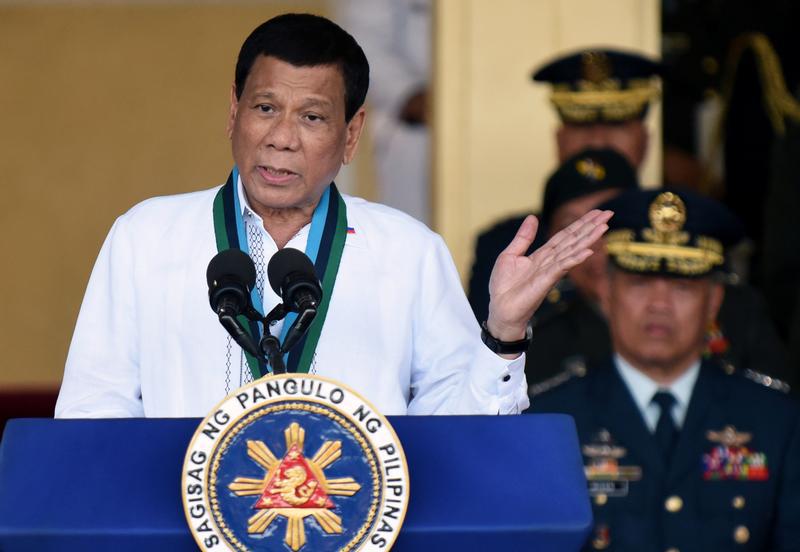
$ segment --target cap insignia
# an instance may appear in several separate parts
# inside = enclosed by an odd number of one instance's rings
[[[611,63],[607,55],[604,52],[590,51],[582,54],[582,73],[583,79],[597,84],[610,78],[612,72]]]
[[[642,228],[638,240],[636,228],[623,228],[610,231],[606,236],[607,251],[621,267],[627,270],[643,273],[663,271],[675,275],[685,277],[704,275],[724,262],[724,250],[721,242],[709,236],[691,234],[683,229],[687,219],[687,211],[684,202],[677,194],[670,192],[661,192],[650,204],[648,211],[650,227]],[[694,244],[688,243],[694,238]]]
[[[591,180],[598,182],[604,180],[606,173],[605,168],[599,163],[589,157],[578,160],[576,163],[576,170],[583,176]]]
[[[648,212],[651,227],[643,230],[642,237],[648,242],[675,245],[685,245],[690,239],[688,233],[682,230],[687,218],[685,204],[679,196],[671,192],[665,192],[658,195],[651,204]]]

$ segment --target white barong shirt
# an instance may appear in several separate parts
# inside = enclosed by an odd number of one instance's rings
[[[116,220],[103,245],[89,281],[67,359],[64,378],[56,408],[56,417],[205,417],[226,394],[225,372],[228,336],[209,305],[205,271],[211,258],[217,253],[211,207],[218,188],[143,201]],[[312,364],[312,373],[342,382],[362,395],[384,414],[502,414],[522,412],[529,404],[524,373],[524,356],[510,362],[492,353],[480,340],[480,329],[465,298],[456,269],[442,239],[423,224],[394,209],[344,195],[350,227],[330,305]],[[310,226],[306,226],[286,246],[304,250]],[[278,296],[266,285],[264,313],[280,302]],[[270,237],[263,239],[266,260],[278,250]],[[237,366],[242,349],[233,343]],[[243,202],[243,212],[255,216]]]

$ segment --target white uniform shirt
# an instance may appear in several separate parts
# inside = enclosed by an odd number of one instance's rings
[[[660,415],[660,407],[651,401],[657,391],[666,391],[672,394],[676,400],[671,409],[674,422],[677,428],[681,428],[685,419],[694,386],[699,374],[701,362],[697,360],[688,370],[668,386],[663,386],[632,366],[621,355],[615,354],[615,363],[621,377],[627,386],[649,430],[654,434]]]
[[[433,7],[430,0],[340,0],[334,4],[337,20],[345,30],[353,35],[364,50],[370,65],[370,84],[367,100],[370,108],[368,120],[372,136],[378,180],[379,201],[401,210],[424,222],[430,219],[429,187],[430,157],[430,135],[427,125],[410,125],[400,120],[401,111],[412,95],[422,90],[430,91],[432,16]]]
[[[205,191],[146,200],[117,219],[104,243],[89,282],[72,341],[56,410],[56,417],[203,417],[225,396],[228,335],[209,306],[205,273],[209,261],[216,253],[211,207],[218,188]],[[523,356],[510,362],[490,352],[480,341],[480,330],[466,300],[454,264],[441,238],[422,224],[393,209],[346,196],[348,225],[355,232],[348,234],[330,306],[312,364],[315,372],[353,387],[384,414],[491,414],[520,412],[528,406]],[[290,240],[288,246],[304,250],[308,228]],[[269,311],[279,300],[267,285],[264,308]],[[266,260],[278,249],[270,238],[263,243]],[[241,350],[235,343],[230,351],[238,367]]]

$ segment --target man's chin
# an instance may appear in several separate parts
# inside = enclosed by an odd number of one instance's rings
[[[298,194],[296,189],[279,189],[259,190],[257,194],[250,194],[248,191],[248,199],[252,207],[258,211],[285,210],[297,209],[309,204],[310,201]]]
[[[653,347],[640,350],[631,355],[635,367],[645,367],[665,371],[669,371],[681,361],[673,351],[660,347]]]

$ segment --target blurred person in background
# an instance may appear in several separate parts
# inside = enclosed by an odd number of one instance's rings
[[[609,50],[588,50],[556,59],[534,72],[534,81],[552,83],[551,101],[562,122],[556,134],[559,159],[568,159],[580,147],[602,147],[615,151],[630,163],[635,172],[623,171],[616,162],[610,172],[628,182],[645,158],[649,138],[644,120],[651,104],[658,96],[656,78],[663,71],[659,64],[640,55]],[[551,293],[532,321],[537,336],[528,352],[526,364],[530,395],[535,395],[577,372],[584,372],[591,361],[609,355],[611,347],[607,324],[598,306],[596,286],[605,276],[592,268],[600,262],[596,259],[575,268]],[[785,346],[778,336],[762,298],[755,290],[731,278],[718,319],[710,322],[707,331],[707,350],[732,366],[745,366],[767,375],[769,384],[779,389],[788,389],[795,376],[788,363]],[[597,184],[577,173],[575,167],[565,163],[547,183],[541,219],[545,227],[552,223],[554,207],[558,207],[557,227],[568,224],[601,202],[590,193]],[[485,317],[488,300],[488,274],[496,257],[523,217],[511,217],[478,236],[468,295],[478,321]],[[617,185],[613,178],[602,185],[613,187]],[[539,247],[547,231],[531,247]]]
[[[624,156],[637,171],[641,166],[647,153],[649,137],[644,121],[650,105],[658,96],[657,79],[662,69],[658,63],[636,53],[604,49],[588,49],[558,57],[536,70],[531,77],[535,82],[548,83],[552,86],[551,102],[561,122],[555,136],[559,165],[584,149],[612,149]],[[488,275],[494,261],[527,213],[506,218],[478,236],[468,291],[468,298],[477,318],[485,319],[488,302]],[[562,297],[553,294],[543,308],[555,307]],[[541,245],[541,240],[532,246]]]
[[[430,139],[428,125],[428,110],[431,61],[431,31],[432,8],[430,0],[338,0],[335,5],[338,19],[360,43],[371,62],[371,88],[367,99],[370,109],[369,127],[373,141],[377,175],[378,201],[403,211],[426,224],[430,224]]]

